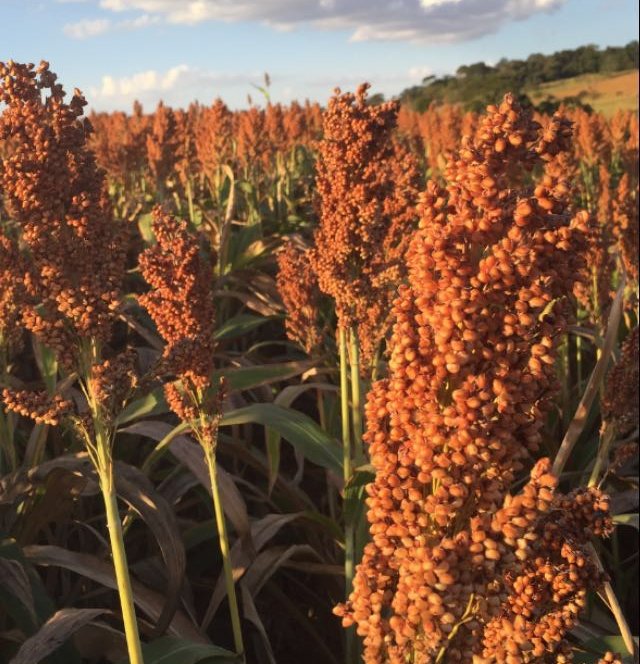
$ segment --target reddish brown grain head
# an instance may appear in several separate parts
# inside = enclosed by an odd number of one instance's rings
[[[139,260],[141,273],[151,288],[149,292],[139,297],[139,301],[149,312],[166,344],[161,365],[161,373],[173,379],[165,385],[165,393],[172,410],[185,421],[194,420],[198,415],[198,407],[202,403],[204,391],[209,387],[213,363],[214,308],[210,265],[201,255],[197,239],[188,229],[186,223],[169,215],[158,206],[153,211],[153,229],[157,242],[142,253]]]
[[[67,104],[64,91],[45,61],[37,67],[10,62],[0,64],[0,100],[4,105],[0,120],[0,140],[11,136],[12,148],[0,167],[0,180],[5,206],[20,228],[21,238],[30,255],[29,288],[33,303],[40,306],[25,306],[22,313],[25,325],[55,351],[64,363],[71,365],[79,342],[90,338],[105,341],[109,338],[122,283],[126,245],[125,227],[113,218],[104,187],[104,177],[87,145],[91,127],[83,117],[84,98],[77,89]]]
[[[320,292],[315,274],[310,264],[309,257],[309,250],[302,250],[295,246],[292,242],[288,242],[277,256],[278,267],[277,286],[286,311],[286,318],[285,323],[287,335],[289,339],[301,345],[307,353],[311,354],[319,349],[322,342],[322,335],[320,329]]]
[[[589,583],[601,582],[593,568],[574,581],[572,570],[585,563],[585,531],[599,498],[587,496],[584,521],[572,520],[572,504],[580,498],[557,499],[549,462],[543,459],[532,471],[531,480],[521,495],[512,498],[508,489],[542,443],[545,418],[557,389],[555,369],[556,348],[571,316],[567,300],[582,273],[585,214],[573,215],[568,206],[568,186],[562,177],[546,173],[530,185],[532,168],[545,165],[570,144],[570,126],[558,115],[544,131],[509,95],[498,107],[490,107],[473,138],[466,138],[445,168],[446,186],[429,182],[421,204],[422,220],[407,252],[408,280],[395,302],[388,377],[374,385],[367,403],[367,441],[377,478],[367,489],[371,540],[357,569],[353,591],[347,604],[337,609],[346,625],[356,622],[368,663],[404,664],[411,653],[415,661],[432,662],[444,648],[447,662],[468,662],[475,656],[490,661],[538,662],[565,652],[566,617],[577,614]],[[557,509],[576,534],[575,542],[554,526],[558,521]],[[545,599],[532,615],[529,585]],[[518,636],[506,652],[505,637],[509,630]]]
[[[394,101],[370,106],[366,97],[368,84],[362,84],[355,94],[336,92],[329,102],[324,117],[324,135],[319,147],[316,178],[320,223],[315,235],[315,247],[311,257],[321,290],[335,300],[339,327],[358,326],[365,362],[371,355],[384,331],[390,296],[404,267],[401,259],[403,242],[415,217],[412,204],[417,185],[417,168],[412,157],[392,141],[398,107]]]

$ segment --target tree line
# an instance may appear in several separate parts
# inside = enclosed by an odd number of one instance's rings
[[[458,103],[470,110],[480,110],[490,103],[496,103],[507,91],[518,92],[524,104],[531,103],[524,91],[543,83],[593,73],[611,73],[638,68],[638,41],[634,40],[623,46],[612,46],[602,49],[592,44],[573,49],[565,49],[549,55],[534,53],[524,60],[503,58],[493,66],[480,62],[459,67],[454,75],[424,77],[421,84],[404,90],[400,95],[400,100],[421,112],[434,102]]]

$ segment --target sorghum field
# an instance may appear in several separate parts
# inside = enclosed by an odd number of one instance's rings
[[[546,117],[520,106],[511,94],[479,115],[442,104],[419,114],[394,102],[368,104],[366,83],[354,93],[337,91],[325,104],[267,104],[233,112],[221,100],[176,111],[166,106],[85,117],[82,93],[66,94],[46,61],[36,66],[9,62],[0,65],[0,659],[13,664],[240,664],[381,664],[637,662],[638,601],[638,115],[622,111],[609,118],[568,107]]]

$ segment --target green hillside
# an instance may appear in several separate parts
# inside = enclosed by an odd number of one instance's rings
[[[521,97],[521,101],[535,103],[549,112],[562,101],[576,105],[588,105],[596,109],[609,113],[618,108],[637,108],[638,40],[622,46],[613,46],[601,49],[593,44],[548,55],[534,53],[524,60],[512,60],[504,58],[494,65],[479,62],[459,67],[455,75],[431,76],[424,79],[421,85],[404,90],[400,96],[400,101],[418,110],[423,110],[433,103],[448,103],[459,104],[470,110],[481,110],[488,104],[498,102],[506,92],[510,91]]]
[[[638,90],[639,72],[636,68],[629,71],[608,74],[604,73],[587,74],[562,80],[545,83],[525,91],[527,95],[536,106],[546,103],[554,104],[563,100],[578,101],[608,116],[612,115],[618,110],[638,110]]]

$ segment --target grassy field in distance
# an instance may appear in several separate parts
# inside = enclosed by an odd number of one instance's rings
[[[582,102],[590,105],[597,111],[609,116],[613,115],[618,109],[629,110],[638,110],[638,69],[608,74],[587,74],[567,79],[545,83],[533,89],[526,91],[534,103],[538,103],[548,98],[559,100],[569,97],[580,97]]]

